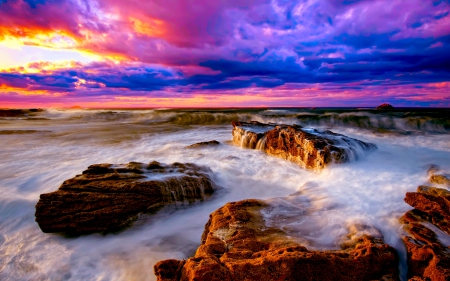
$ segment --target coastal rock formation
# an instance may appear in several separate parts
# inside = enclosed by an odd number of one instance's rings
[[[433,174],[435,175],[431,175],[429,180],[430,180],[431,184],[432,183],[440,184],[450,186],[450,175],[446,174]]]
[[[450,246],[442,244],[441,237],[450,241],[450,224],[450,192],[447,190],[433,187],[419,186],[417,192],[410,192],[406,194],[405,202],[417,209],[415,209],[407,212],[400,220],[404,224],[404,229],[410,235],[402,237],[407,250],[408,274],[409,280],[413,281],[426,280],[433,281],[450,280]],[[432,223],[443,231],[440,238],[431,228],[430,223]]]
[[[215,146],[220,145],[220,142],[219,142],[215,140],[211,140],[213,141],[201,142],[197,143],[187,146],[186,148],[190,149],[193,148],[198,148],[211,146]]]
[[[171,205],[185,206],[195,202],[203,200],[213,193],[216,187],[209,176],[209,169],[192,164],[175,163],[167,165],[154,161],[148,164],[133,162],[126,165],[98,164],[89,166],[82,174],[65,181],[57,191],[45,194],[41,194],[40,199],[36,206],[36,220],[43,232],[60,232],[75,235],[96,232],[107,232],[119,230],[127,226],[137,218],[138,214],[145,213],[154,213],[166,206]]]
[[[418,210],[426,214],[429,219],[428,220],[437,226],[443,231],[450,235],[450,191],[444,189],[432,187],[424,186],[419,186],[416,192],[410,192],[406,193],[405,202],[413,207]]]
[[[376,110],[391,110],[395,108],[391,105],[387,103],[384,103],[382,104],[377,107],[376,106]]]
[[[329,131],[321,131],[314,129],[306,128],[296,125],[285,125],[265,124],[253,121],[254,122],[232,122],[233,128],[232,134],[234,143],[243,147],[262,150],[269,154],[289,160],[294,162],[305,168],[316,170],[320,170],[332,163],[343,163],[358,159],[368,152],[374,151],[377,147],[374,144],[368,143]]]
[[[436,165],[430,165],[429,170],[428,168],[429,182],[432,183],[443,185],[450,186],[450,174],[443,172],[442,172],[440,167]]]
[[[299,243],[280,228],[267,226],[262,212],[271,206],[265,201],[255,200],[244,200],[244,201],[229,203],[211,214],[202,237],[201,245],[197,250],[195,256],[185,261],[169,260],[159,262],[154,267],[154,271],[159,281],[177,281],[198,280],[219,281],[246,280],[250,281],[275,280],[398,280],[398,260],[395,250],[383,242],[382,238],[377,238],[364,234],[358,235],[354,233],[348,236],[341,250],[319,251],[310,251]]]
[[[404,228],[410,236],[404,236],[403,240],[407,250],[408,276],[410,281],[423,281],[427,280],[432,281],[441,281],[450,280],[450,247],[443,245],[439,240],[435,232],[430,229],[423,224],[424,221],[428,221],[429,217],[425,214],[417,210],[413,210],[406,213],[400,220],[401,222],[405,224]]]

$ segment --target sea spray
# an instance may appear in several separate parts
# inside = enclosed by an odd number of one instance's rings
[[[245,149],[229,144],[232,127],[229,123],[191,126],[167,123],[170,118],[163,117],[165,123],[150,123],[144,120],[154,111],[143,111],[144,118],[137,121],[124,115],[118,120],[105,120],[94,114],[94,119],[87,122],[84,116],[96,112],[79,110],[75,113],[82,118],[68,118],[65,111],[55,111],[55,117],[41,113],[52,120],[0,120],[1,129],[27,129],[52,131],[35,137],[21,134],[1,135],[0,166],[0,280],[30,279],[111,280],[153,280],[152,267],[157,261],[171,258],[182,259],[191,256],[200,243],[200,238],[210,213],[226,203],[250,198],[267,199],[284,197],[297,192],[317,210],[318,228],[304,237],[313,249],[339,248],[340,238],[352,224],[367,224],[379,229],[385,241],[397,249],[402,259],[403,277],[405,277],[405,252],[400,236],[403,230],[398,220],[410,207],[402,201],[406,192],[416,190],[417,186],[426,183],[428,164],[437,164],[444,170],[450,170],[450,145],[447,134],[423,131],[417,134],[374,133],[356,126],[334,126],[332,131],[378,145],[377,151],[355,162],[329,166],[320,173],[313,173],[285,160],[267,155],[261,151]],[[34,208],[40,194],[56,190],[63,181],[73,177],[93,163],[126,163],[133,161],[147,163],[154,159],[163,163],[190,162],[211,168],[215,181],[223,188],[223,192],[212,200],[188,209],[157,214],[150,222],[143,215],[134,226],[122,232],[104,236],[97,234],[72,238],[42,233],[34,220]],[[299,110],[280,112],[253,111],[242,113],[251,114],[250,119],[268,123],[294,123]],[[185,149],[186,145],[215,138],[224,145],[193,150]],[[321,124],[318,129],[327,129],[326,125]]]

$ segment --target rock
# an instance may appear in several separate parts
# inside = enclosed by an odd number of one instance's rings
[[[410,236],[404,236],[403,239],[407,252],[408,274],[409,281],[439,281],[450,280],[450,247],[447,247],[442,244],[434,232],[422,224],[423,221],[427,221],[430,219],[428,215],[417,210],[413,210],[406,213],[400,220],[401,222],[405,224],[404,228]]]
[[[418,210],[424,213],[429,217],[429,221],[433,223],[443,231],[450,235],[450,191],[444,189],[432,187],[424,186],[419,186],[416,192],[410,192],[406,193],[405,202],[413,207]]]
[[[383,242],[382,238],[375,238],[368,235],[351,235],[343,245],[342,250],[318,251],[311,251],[301,245],[280,228],[267,226],[262,213],[271,205],[265,201],[255,200],[244,200],[244,201],[229,203],[212,213],[203,233],[200,246],[197,250],[195,256],[185,261],[166,260],[158,263],[153,267],[158,281],[199,280],[218,281],[245,280],[249,281],[276,280],[398,280],[398,259],[395,250]]]
[[[428,168],[429,182],[432,183],[443,185],[450,186],[450,174],[444,173],[437,174],[441,171],[439,170],[441,170],[439,166],[435,165],[430,165],[429,170]]]
[[[416,192],[410,192],[406,193],[405,202],[414,207],[415,209],[407,212],[400,220],[404,224],[404,229],[410,235],[402,237],[407,251],[408,273],[408,277],[410,281],[428,280],[431,281],[450,280],[450,247],[443,245],[436,233],[425,223],[432,223],[443,231],[441,235],[450,238],[446,233],[450,235],[450,192],[444,189],[425,186],[419,186]],[[437,167],[433,166],[429,170],[436,171]]]
[[[197,148],[211,146],[215,146],[220,145],[220,142],[219,142],[215,140],[211,140],[213,141],[201,142],[194,144],[191,145],[186,147],[186,148],[190,149],[191,148]]]
[[[341,135],[330,131],[321,131],[314,129],[307,129],[297,125],[285,125],[265,124],[257,122],[238,122],[236,121],[232,123],[234,127],[232,133],[234,143],[243,147],[262,150],[269,154],[289,160],[294,162],[305,168],[316,170],[320,170],[332,163],[343,163],[358,159],[367,153],[373,151],[377,148],[374,144],[368,143]]]
[[[0,117],[24,117],[28,116],[33,115],[36,113],[42,112],[46,110],[43,109],[0,109]]]
[[[450,175],[446,174],[440,174],[436,175],[431,175],[429,181],[432,183],[440,184],[450,186]]]
[[[142,213],[154,213],[169,205],[185,206],[195,202],[203,200],[212,194],[216,187],[208,175],[210,170],[193,164],[174,163],[167,165],[154,161],[147,165],[136,162],[132,162],[126,165],[99,164],[90,166],[82,174],[65,181],[57,191],[45,194],[41,194],[40,199],[36,206],[36,220],[43,232],[58,232],[76,235],[97,232],[107,232],[119,230],[129,225]]]
[[[376,106],[376,110],[391,110],[395,108],[391,105],[387,103],[384,103],[382,104],[377,107]]]

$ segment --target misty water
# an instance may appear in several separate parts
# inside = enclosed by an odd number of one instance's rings
[[[377,112],[369,110],[327,109],[169,110],[59,110],[54,109],[17,117],[0,117],[0,280],[154,280],[153,265],[158,261],[171,258],[186,259],[194,254],[210,213],[229,202],[252,198],[267,199],[282,197],[299,192],[311,202],[315,210],[316,223],[304,237],[310,249],[338,249],[340,238],[348,233],[349,227],[356,223],[371,225],[379,230],[387,243],[396,248],[400,254],[402,278],[405,279],[405,250],[401,240],[403,231],[398,219],[411,207],[402,201],[406,192],[416,190],[418,185],[427,184],[429,164],[439,165],[442,170],[450,171],[450,125],[448,110],[409,110],[390,112]],[[95,163],[127,163],[133,161],[148,163],[154,160],[164,163],[187,162],[210,167],[213,180],[223,188],[207,201],[182,209],[166,209],[154,216],[142,216],[134,225],[123,231],[106,235],[96,234],[74,237],[42,233],[34,219],[35,206],[40,194],[55,191],[63,181],[73,177]],[[293,163],[267,155],[261,151],[242,148],[231,143],[232,120],[295,124],[318,129],[326,129],[377,145],[378,150],[355,162],[330,166],[319,173],[306,170]],[[197,149],[185,149],[189,144],[217,139],[222,145]]]

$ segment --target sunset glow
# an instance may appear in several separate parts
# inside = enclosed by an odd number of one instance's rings
[[[396,106],[421,106],[450,107],[450,3],[443,0],[425,1],[421,0],[401,1],[370,0],[348,1],[320,0],[285,1],[278,0],[236,1],[144,1],[90,0],[86,1],[64,0],[8,0],[0,2],[0,107],[69,107],[75,105],[87,107],[205,107],[286,106],[375,106],[386,101]]]

